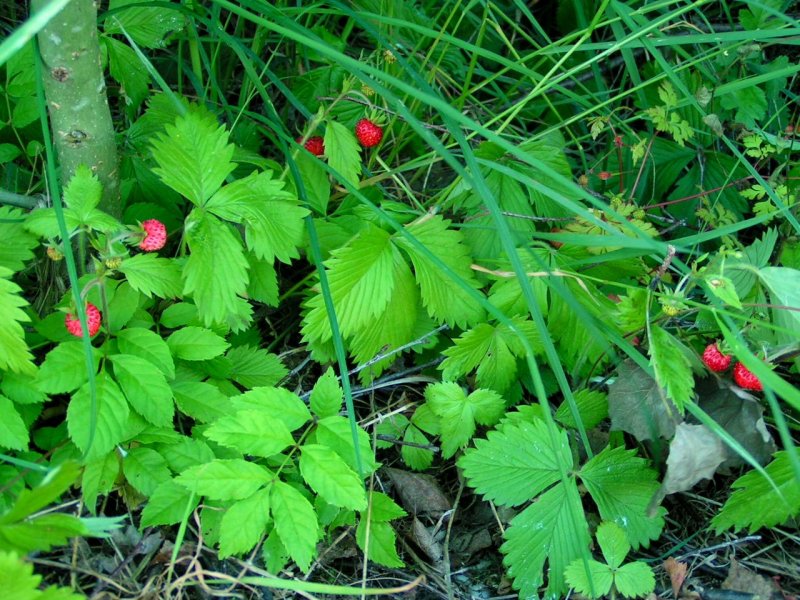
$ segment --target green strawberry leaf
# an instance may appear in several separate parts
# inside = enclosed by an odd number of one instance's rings
[[[261,489],[248,498],[238,501],[226,509],[220,524],[220,549],[219,553],[221,558],[250,551],[254,547],[265,532],[270,520],[270,489]]]
[[[125,440],[129,410],[128,402],[118,386],[108,375],[101,373],[95,378],[96,398],[96,407],[92,406],[91,395],[88,384],[84,384],[72,397],[67,410],[67,424],[70,437],[81,452],[85,453],[88,459],[97,459],[111,451],[116,445]],[[92,438],[92,420],[93,408],[96,421]]]
[[[28,430],[22,418],[17,411],[12,401],[4,396],[0,395],[0,413],[3,417],[0,420],[0,447],[23,451],[27,450],[29,439],[29,435]]]
[[[655,372],[656,380],[661,387],[666,389],[668,395],[680,412],[683,413],[685,404],[691,400],[694,387],[694,378],[690,363],[679,342],[664,329],[653,324],[650,328],[650,360]]]
[[[204,433],[206,437],[224,446],[236,449],[245,454],[249,454],[254,456],[267,457],[277,454],[295,442],[285,423],[271,413],[264,410],[240,410],[233,414],[222,418],[212,424]]]
[[[149,527],[163,525],[170,525],[178,523],[199,504],[200,497],[174,480],[171,479],[160,484],[150,496],[142,512],[141,519],[141,527]]]
[[[290,431],[294,431],[307,423],[311,419],[311,415],[305,403],[294,393],[284,388],[270,387],[259,387],[231,399],[230,404],[231,408],[238,410],[248,409],[260,411],[282,421]]]
[[[172,354],[179,359],[191,361],[202,361],[212,359],[223,354],[230,344],[211,330],[199,327],[189,326],[176,331],[167,338],[167,344]]]
[[[360,149],[354,134],[351,130],[336,121],[331,120],[327,122],[324,140],[324,144],[329,166],[338,173],[342,181],[357,185],[359,181],[361,168]]]
[[[29,322],[30,318],[23,310],[28,304],[21,294],[21,288],[9,279],[13,273],[5,267],[0,266],[0,314],[4,315],[0,322],[0,369],[7,369],[18,373],[35,374],[35,368],[32,361],[33,357],[25,340],[25,334],[21,323]]]
[[[290,485],[276,479],[270,489],[270,506],[275,528],[289,555],[302,571],[307,573],[316,550],[316,546],[321,534],[314,509],[310,502],[298,491]]]
[[[163,374],[157,367],[147,360],[137,356],[125,354],[113,354],[110,358],[114,366],[114,373],[121,388],[132,407],[143,417],[153,425],[171,428],[174,414],[173,393]]]
[[[138,491],[145,496],[150,497],[161,484],[171,480],[171,476],[165,460],[160,454],[151,448],[143,447],[136,447],[129,450],[123,459],[122,464],[123,472],[128,482]]]
[[[117,332],[117,342],[120,353],[137,356],[146,360],[160,369],[167,378],[172,379],[175,375],[175,367],[169,347],[162,337],[156,333],[147,329],[135,327],[130,327]]]
[[[599,562],[595,560],[588,560],[585,566],[583,559],[576,559],[569,564],[565,570],[564,577],[567,583],[577,592],[589,598],[599,598],[608,595],[614,582],[614,575],[608,565]]]
[[[205,496],[213,500],[239,500],[249,497],[272,480],[274,475],[264,467],[241,459],[218,459],[206,464],[191,467],[176,477],[175,481],[189,490],[199,495]]]
[[[151,253],[143,253],[124,259],[118,270],[125,275],[130,286],[148,297],[156,296],[166,299],[180,297],[182,289],[181,269],[177,262],[171,259],[163,258]]]
[[[381,565],[392,568],[404,567],[404,563],[397,554],[396,545],[396,535],[392,526],[386,522],[367,521],[366,514],[359,521],[356,531],[356,540],[359,547],[365,554],[369,560]],[[369,529],[369,536],[367,539],[367,529]]]
[[[343,392],[335,373],[330,366],[323,375],[318,379],[313,388],[310,398],[310,404],[311,410],[317,417],[322,418],[337,415],[342,408],[343,396]]]
[[[349,467],[341,457],[328,447],[317,444],[307,444],[301,447],[301,456],[299,462],[300,471],[307,484],[329,504],[355,510],[364,510],[367,502],[364,484],[353,469]]]

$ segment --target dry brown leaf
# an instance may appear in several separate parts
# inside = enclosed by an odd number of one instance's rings
[[[687,575],[688,568],[687,564],[677,561],[674,557],[670,557],[663,563],[663,567],[669,576],[674,597],[678,598],[681,589],[684,581]]]
[[[429,529],[418,519],[414,516],[412,528],[412,534],[415,542],[434,563],[438,563],[442,560],[443,553],[442,545],[436,539]]]
[[[779,596],[778,590],[775,584],[772,580],[762,576],[743,566],[732,557],[728,575],[721,587],[724,589],[732,590],[752,594],[762,600],[769,600],[775,596]]]
[[[409,514],[416,515],[425,514],[437,518],[450,509],[452,505],[450,501],[444,493],[436,480],[432,476],[387,467],[383,470],[388,476],[392,482],[403,507]]]

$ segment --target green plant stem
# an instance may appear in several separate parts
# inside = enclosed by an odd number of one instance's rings
[[[63,186],[68,183],[79,165],[87,165],[97,176],[104,187],[100,208],[116,216],[121,215],[118,161],[113,126],[100,59],[100,49],[96,25],[97,8],[93,0],[72,0],[38,35],[39,49],[44,68],[42,75],[56,149],[61,167],[61,179]],[[47,6],[48,0],[32,0],[32,11],[36,13]]]
[[[31,210],[39,204],[40,198],[18,194],[8,191],[0,189],[0,204],[10,205]]]

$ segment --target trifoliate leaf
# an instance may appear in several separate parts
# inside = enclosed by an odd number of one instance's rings
[[[120,353],[137,356],[146,360],[160,369],[165,376],[170,379],[174,378],[175,374],[174,362],[168,346],[162,337],[154,332],[144,328],[130,327],[119,331],[116,337]]]
[[[270,507],[275,527],[288,553],[302,571],[307,572],[316,551],[316,544],[320,537],[320,532],[316,514],[312,505],[300,492],[290,485],[276,479],[270,489]]]
[[[136,447],[129,450],[122,462],[123,473],[128,482],[138,491],[145,496],[150,497],[161,484],[171,480],[170,472],[163,457],[153,449],[145,447]]]
[[[499,504],[515,506],[529,500],[560,480],[562,468],[568,471],[572,468],[572,457],[566,434],[560,430],[555,437],[557,448],[551,446],[552,437],[545,423],[540,421],[535,423],[521,422],[506,426],[500,431],[490,431],[485,439],[475,439],[475,448],[467,450],[458,463],[470,485],[490,500]]]
[[[608,565],[599,562],[595,560],[588,560],[585,565],[583,559],[576,559],[569,564],[564,573],[564,577],[567,583],[577,592],[589,598],[599,598],[607,595],[610,591],[614,580],[614,576]],[[588,574],[586,568],[588,565]]]
[[[774,460],[764,468],[774,484],[775,488],[763,475],[753,469],[733,483],[734,491],[711,523],[718,533],[732,527],[737,531],[745,527],[752,533],[763,527],[771,527],[783,523],[800,514],[800,482],[796,477],[788,451],[779,451],[774,456]]]
[[[666,390],[668,395],[680,412],[683,412],[685,404],[691,400],[694,387],[694,378],[690,363],[680,346],[679,342],[665,330],[655,324],[650,327],[650,356],[658,384]]]
[[[236,449],[245,454],[263,457],[268,457],[278,453],[294,443],[292,436],[285,423],[276,416],[262,410],[240,410],[233,414],[222,418],[212,424],[204,433],[206,437],[224,446]]]
[[[165,127],[165,133],[158,134],[152,145],[152,155],[158,166],[154,170],[164,183],[188,199],[197,206],[202,206],[222,184],[227,176],[234,170],[235,164],[231,162],[234,146],[228,143],[228,134],[224,127],[219,125],[211,114],[198,111],[189,111],[176,119],[175,123]]]
[[[330,366],[323,375],[318,379],[313,388],[310,399],[310,406],[313,413],[318,417],[323,418],[335,415],[341,410],[343,399],[343,392],[335,373]]]
[[[4,267],[0,267],[0,313],[3,317],[0,321],[0,369],[7,369],[19,373],[35,374],[35,368],[32,361],[33,357],[26,342],[23,328],[21,324],[30,321],[29,317],[22,309],[29,305],[20,293],[21,289],[18,285],[10,280],[12,272]]]
[[[27,450],[29,439],[28,429],[16,409],[13,402],[4,396],[0,395],[0,414],[4,416],[0,421],[0,447],[22,451]]]
[[[167,344],[173,355],[182,360],[197,361],[210,360],[224,353],[230,344],[211,330],[199,327],[190,326],[177,330],[167,338]]]
[[[254,547],[265,532],[270,519],[270,489],[261,489],[251,496],[235,503],[226,509],[220,524],[220,557],[225,557],[250,551]]]
[[[184,266],[184,292],[192,295],[198,308],[198,313],[205,325],[224,322],[232,315],[237,315],[240,311],[238,295],[246,294],[248,279],[248,263],[245,258],[240,237],[230,226],[211,215],[199,209],[195,209],[186,219],[185,237],[190,250],[190,255]]]
[[[149,297],[153,295],[163,298],[175,298],[181,295],[182,288],[181,269],[175,260],[160,257],[151,253],[143,253],[124,259],[118,270],[125,275],[131,287]]]
[[[270,387],[259,387],[231,399],[231,407],[240,410],[246,409],[260,411],[274,418],[280,419],[285,424],[289,431],[294,431],[304,425],[311,419],[311,415],[305,403],[294,393],[284,388]]]
[[[357,185],[360,178],[361,163],[358,143],[353,132],[337,121],[331,120],[327,124],[324,139],[325,154],[327,155],[329,166],[338,173],[343,181]]]
[[[193,510],[199,504],[200,496],[192,493],[189,489],[173,480],[168,480],[159,485],[151,495],[142,512],[141,521],[141,527],[150,527],[160,525],[171,525],[179,522]]]
[[[147,360],[137,356],[125,354],[115,354],[110,357],[114,367],[114,373],[121,388],[132,407],[149,422],[156,426],[171,427],[174,414],[173,394],[163,374],[157,367]]]
[[[99,374],[95,379],[96,393],[96,407],[93,407],[88,383],[83,385],[78,391],[74,393],[67,410],[67,422],[70,438],[81,451],[87,454],[88,460],[102,457],[125,439],[129,409],[128,403],[117,384],[107,375]],[[92,418],[93,410],[96,418],[93,439],[91,439]]]
[[[273,476],[267,469],[257,464],[240,459],[218,459],[206,464],[189,468],[176,477],[175,481],[194,493],[216,500],[237,500],[247,498],[272,480]]]
[[[640,546],[648,547],[651,540],[657,539],[664,525],[663,515],[667,512],[661,507],[652,518],[648,513],[648,506],[659,488],[656,472],[648,467],[646,461],[635,456],[635,451],[608,447],[587,462],[581,469],[578,475],[597,505],[603,520],[614,522],[624,530],[631,545],[637,550]]]
[[[567,566],[574,560],[586,555],[590,539],[579,492],[574,480],[570,478],[563,484],[553,486],[512,520],[505,534],[506,542],[500,547],[505,556],[504,562],[508,567],[508,575],[514,578],[513,588],[520,590],[520,597],[535,597],[543,582],[544,564],[548,562],[548,576],[547,597],[560,597],[566,591],[563,576]],[[564,438],[563,449],[568,452],[567,442]],[[506,467],[497,467],[498,472]],[[571,468],[564,462],[567,469]]]
[[[460,232],[448,228],[449,222],[441,217],[428,215],[406,226],[406,231],[417,239],[428,252],[425,252],[404,238],[398,237],[395,243],[409,255],[414,267],[416,280],[420,287],[422,301],[430,316],[436,320],[463,328],[480,322],[483,318],[483,310],[479,302],[468,293],[469,288],[476,290],[481,286],[475,278],[471,268],[472,260]],[[452,270],[460,282],[457,282],[435,264],[428,254],[437,258]]]
[[[317,444],[307,444],[301,447],[301,456],[299,462],[300,471],[306,483],[329,504],[355,510],[363,510],[366,506],[366,495],[364,484],[352,468],[347,465],[341,457],[328,447]]]
[[[279,357],[264,350],[245,345],[232,348],[227,352],[226,357],[231,361],[231,379],[249,389],[257,387],[275,385],[288,374],[288,370],[281,362]]]

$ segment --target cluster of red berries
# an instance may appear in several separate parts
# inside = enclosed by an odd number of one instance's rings
[[[355,127],[355,134],[360,144],[366,148],[370,148],[379,144],[383,138],[384,132],[383,128],[372,120],[365,118],[361,118],[357,123]],[[321,156],[325,153],[324,140],[321,136],[312,136],[304,142],[302,137],[295,138],[297,143],[302,143],[305,149],[315,156]]]
[[[726,371],[729,367],[732,361],[732,357],[723,353],[719,348],[716,342],[708,345],[704,351],[702,358],[704,363],[711,371],[719,373]],[[733,374],[734,381],[743,389],[755,391],[762,391],[763,387],[758,377],[754,374],[741,363],[739,361],[734,365]]]

